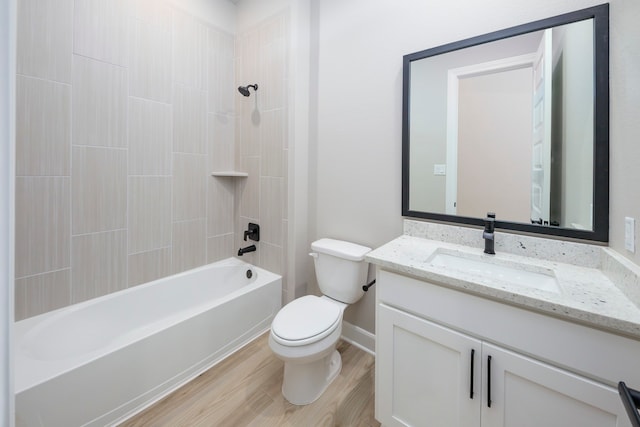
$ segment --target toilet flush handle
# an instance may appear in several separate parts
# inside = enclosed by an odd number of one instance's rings
[[[314,258],[318,258],[318,253],[311,252],[310,254],[309,252],[309,256],[313,257]]]

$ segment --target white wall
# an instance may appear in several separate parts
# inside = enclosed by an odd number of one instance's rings
[[[611,86],[611,119],[610,198],[611,202],[610,213],[610,246],[636,263],[640,265],[640,249],[638,249],[640,208],[640,199],[637,188],[640,181],[640,169],[638,165],[640,158],[640,144],[638,138],[640,134],[640,122],[638,118],[638,101],[640,97],[640,83],[637,78],[640,67],[640,26],[640,3],[633,0],[618,0],[612,3],[610,42],[611,46],[610,78]],[[624,249],[624,216],[634,217],[636,221],[635,237],[636,241],[636,250],[634,255]]]
[[[290,0],[271,0],[267,1],[261,0],[243,0],[238,2],[237,11],[237,18],[236,22],[237,28],[237,33],[241,33],[254,26],[266,19],[288,7],[292,1]]]
[[[13,196],[14,151],[13,136],[14,105],[15,39],[15,0],[1,0],[0,5],[0,426],[13,426],[14,410],[13,383],[11,364],[10,342],[13,313],[13,257],[12,253],[13,243],[12,220],[13,212],[12,204]]]
[[[202,19],[224,31],[232,34],[236,34],[236,6],[228,0],[169,0],[169,2],[182,9],[192,15],[197,16]]]
[[[402,56],[419,50],[599,4],[601,0],[503,0],[438,2],[378,0],[314,0],[312,9],[318,25],[311,39],[318,38],[311,55],[317,55],[317,105],[310,107],[317,110],[309,127],[317,129],[317,135],[312,135],[312,151],[318,150],[310,169],[318,173],[310,178],[313,185],[310,190],[316,225],[315,235],[347,239],[375,247],[401,234],[401,114]],[[640,180],[640,170],[637,166],[640,155],[638,109],[640,90],[637,72],[640,67],[640,3],[634,0],[612,0],[611,5],[611,192],[610,245],[640,265],[640,251],[630,254],[624,250],[624,216],[634,216],[640,224],[640,200],[636,185]],[[347,320],[370,331],[374,330],[373,297],[372,293],[347,312]]]

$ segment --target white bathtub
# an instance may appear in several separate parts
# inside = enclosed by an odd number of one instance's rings
[[[281,305],[281,277],[233,258],[225,260],[92,300],[17,322],[14,328],[16,412],[16,426],[99,426],[116,424],[149,405],[199,374],[266,331]],[[247,270],[252,271],[251,278],[247,278]]]

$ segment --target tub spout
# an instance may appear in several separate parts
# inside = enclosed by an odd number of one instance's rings
[[[255,245],[251,245],[249,246],[244,248],[240,248],[238,251],[238,256],[241,256],[246,253],[256,251],[256,247]]]

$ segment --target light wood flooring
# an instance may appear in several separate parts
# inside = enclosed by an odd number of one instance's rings
[[[149,426],[303,426],[381,426],[374,418],[374,357],[367,353],[343,341],[338,342],[338,350],[342,354],[343,367],[341,373],[317,401],[305,406],[292,405],[283,398],[281,391],[284,363],[273,355],[268,345],[268,332],[253,342],[152,406],[123,423],[120,427]]]

